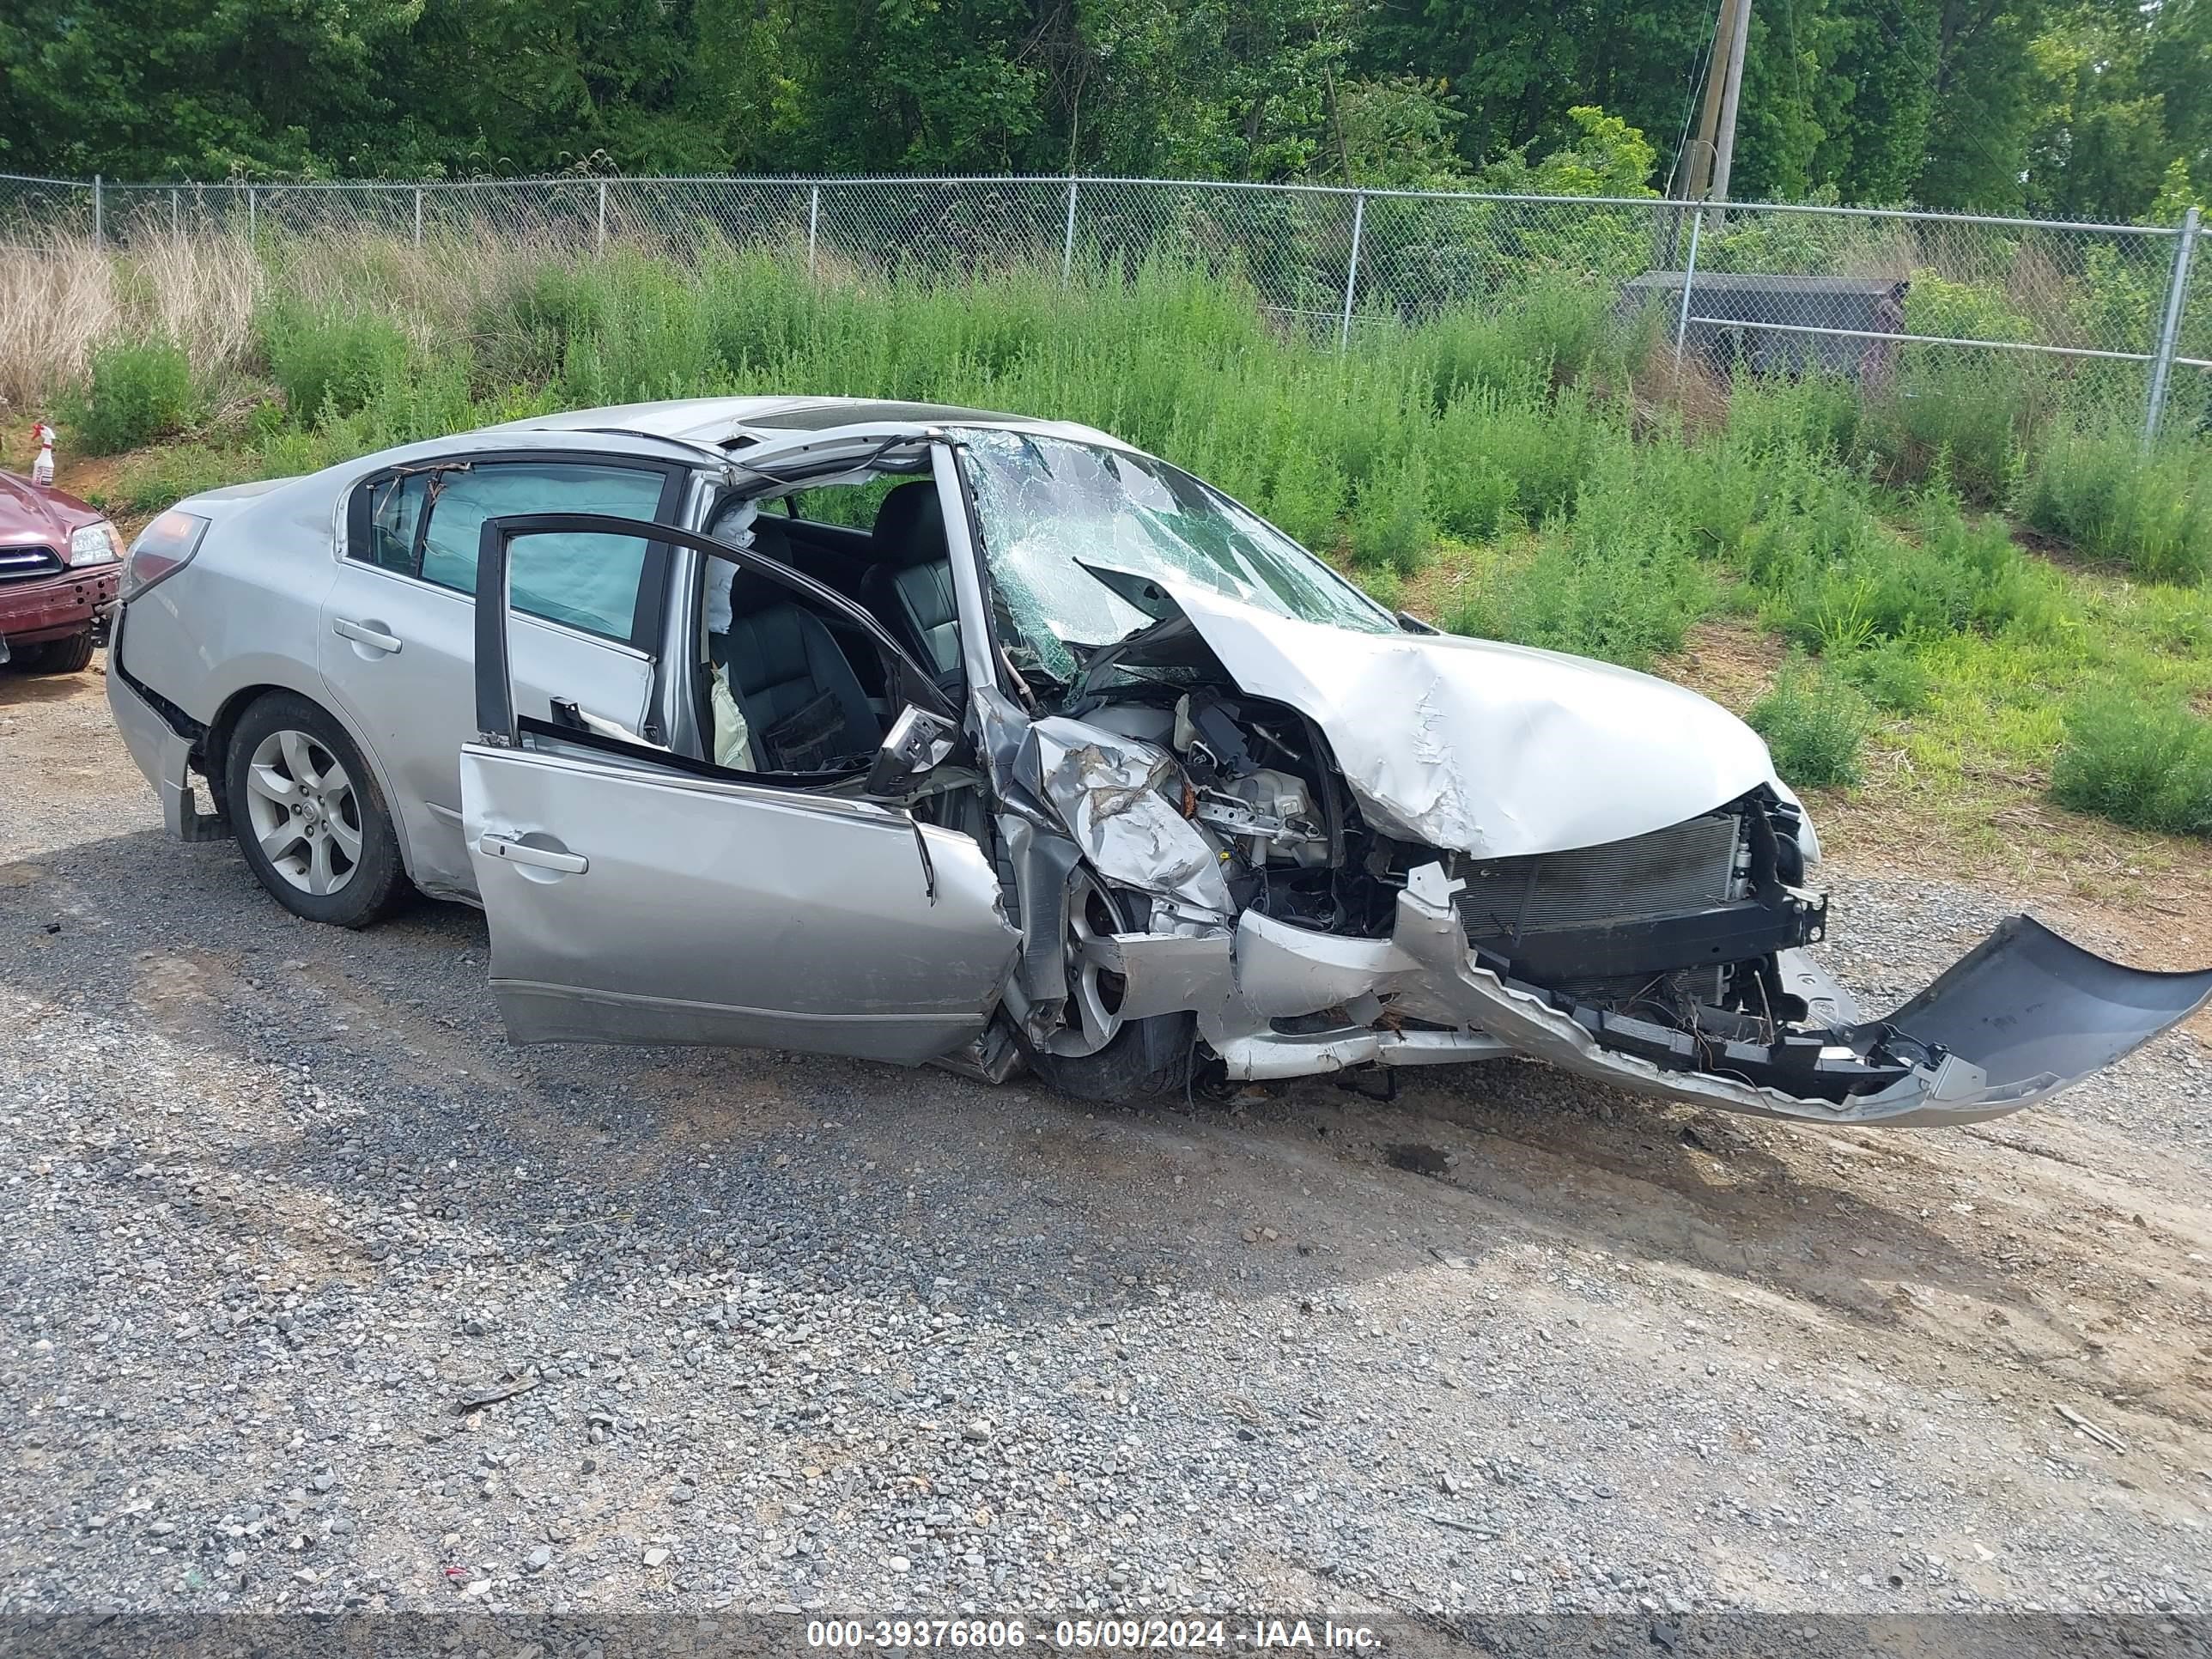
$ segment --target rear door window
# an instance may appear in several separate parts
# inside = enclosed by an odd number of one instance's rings
[[[366,501],[348,551],[355,557],[472,597],[480,532],[486,519],[532,513],[594,513],[645,521],[657,519],[670,481],[666,471],[591,461],[503,460],[435,467],[378,478],[363,486]],[[587,534],[527,536],[514,544],[511,578],[514,609],[618,641],[634,641],[645,598],[648,546],[633,536]]]

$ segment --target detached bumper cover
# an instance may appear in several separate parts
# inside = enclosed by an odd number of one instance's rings
[[[1475,963],[1450,897],[1455,884],[1433,864],[1412,872],[1389,939],[1357,939],[1312,933],[1245,912],[1232,939],[1123,935],[1114,941],[1126,982],[1125,1012],[1195,1008],[1200,1032],[1237,1079],[1297,1076],[1361,1064],[1405,1065],[1521,1053],[1635,1093],[1772,1117],[1828,1123],[1911,1127],[1970,1122],[2009,1114],[2083,1079],[2189,1015],[2212,996],[2212,971],[2171,975],[2125,968],[2080,948],[2025,916],[2010,919],[1929,987],[1882,1021],[1859,1023],[1845,996],[1824,985],[1808,961],[1784,965],[1812,1006],[1837,1018],[1832,1035],[1839,1048],[1878,1024],[1937,1052],[1888,1087],[1836,1100],[1800,1097],[1719,1072],[1669,1067],[1612,1049],[1540,989],[1507,980]],[[1399,1031],[1382,1016],[1388,1011],[1450,1030]],[[1314,1030],[1297,1018],[1341,1008],[1345,1024]]]
[[[2100,1070],[2189,1015],[2212,997],[2212,971],[2154,973],[2113,963],[2068,940],[2027,916],[2008,917],[1982,943],[1887,1020],[1920,1042],[1939,1045],[1980,1067],[1990,1100],[2039,1098]]]

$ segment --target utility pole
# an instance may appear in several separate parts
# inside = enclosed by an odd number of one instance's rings
[[[1680,199],[1693,202],[1702,199],[1710,185],[1722,102],[1728,43],[1733,39],[1735,14],[1738,0],[1722,0],[1707,69],[1698,127],[1682,166]]]
[[[1711,197],[1723,203],[1729,198],[1729,180],[1751,10],[1752,0],[1733,0],[1734,28],[1729,52],[1717,149],[1714,160]]]
[[[1711,48],[1698,134],[1686,158],[1681,200],[1727,199],[1752,0],[1723,0]]]

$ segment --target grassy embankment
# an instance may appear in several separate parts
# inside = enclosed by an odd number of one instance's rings
[[[628,249],[593,262],[523,247],[291,245],[275,252],[171,246],[124,261],[80,252],[7,268],[0,313],[46,318],[14,353],[0,398],[59,413],[65,457],[125,455],[100,493],[129,515],[222,481],[305,471],[380,446],[555,408],[683,395],[776,390],[908,397],[1052,414],[1103,425],[1222,484],[1387,598],[1457,629],[1592,654],[1686,678],[1748,713],[1841,842],[1923,868],[2029,868],[2100,897],[2140,898],[2160,875],[2204,880],[2212,797],[2212,446],[2191,434],[2142,457],[2124,387],[2101,427],[2093,385],[2041,363],[1911,361],[1878,398],[1828,380],[1729,386],[1672,374],[1668,355],[1620,338],[1602,290],[1540,284],[1498,313],[1358,330],[1349,353],[1273,328],[1237,282],[1176,268],[1089,281],[1005,276],[968,285],[812,280],[781,258],[731,254],[680,267]]]

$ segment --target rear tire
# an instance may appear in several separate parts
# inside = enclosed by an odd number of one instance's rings
[[[248,707],[232,732],[225,757],[226,804],[244,860],[272,897],[303,919],[350,928],[364,927],[385,915],[404,889],[404,875],[395,830],[373,774],[349,736],[326,710],[295,693],[267,693]]]
[[[37,647],[26,664],[30,672],[43,674],[64,674],[81,672],[89,665],[94,647],[93,634],[88,630],[64,640],[47,641]]]

